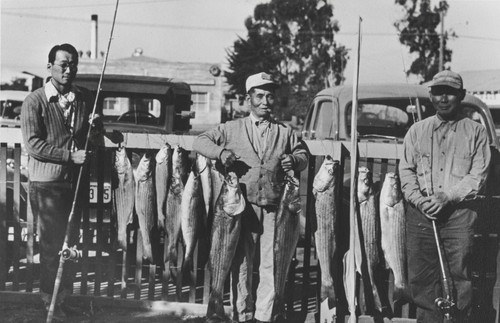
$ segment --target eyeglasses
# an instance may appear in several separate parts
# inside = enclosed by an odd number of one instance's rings
[[[275,102],[276,98],[274,94],[267,94],[267,95],[259,93],[259,94],[254,95],[254,99],[255,103],[259,104],[262,103],[266,98],[266,100],[269,104],[273,104]]]
[[[69,69],[74,70],[76,70],[78,67],[78,65],[74,63],[68,63],[64,62],[66,63],[58,64],[54,63],[53,65],[57,66],[63,71],[64,71],[69,68]]]

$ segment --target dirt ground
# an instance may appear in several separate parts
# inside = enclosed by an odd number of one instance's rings
[[[67,314],[66,319],[57,321],[55,318],[52,323],[60,322],[71,323],[118,323],[129,322],[140,323],[144,322],[153,323],[157,322],[170,323],[178,323],[182,322],[195,323],[201,323],[206,321],[203,317],[197,317],[190,315],[186,315],[179,317],[166,313],[156,311],[118,308],[82,308],[78,307]],[[42,306],[32,304],[28,305],[15,303],[0,303],[0,321],[6,323],[46,323],[46,312]]]

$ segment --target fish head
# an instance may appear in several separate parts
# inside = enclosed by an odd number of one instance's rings
[[[200,154],[197,154],[196,159],[196,164],[197,168],[200,173],[205,171],[208,167],[208,159],[204,156]]]
[[[136,173],[136,178],[138,181],[147,180],[152,174],[152,164],[151,160],[152,158],[150,153],[145,153],[141,159],[137,168]]]
[[[286,182],[284,194],[285,194],[284,200],[287,205],[289,210],[294,213],[298,213],[301,209],[301,201],[299,189],[300,188],[299,184],[299,179],[293,176],[286,176]]]
[[[233,216],[241,213],[245,210],[246,203],[241,191],[238,178],[234,172],[230,172],[226,177],[223,185],[224,187],[221,193],[222,195],[222,207],[227,214]]]
[[[156,158],[156,162],[161,164],[162,163],[168,161],[168,159],[170,155],[171,148],[169,144],[167,143],[165,143],[160,149],[156,155],[155,160]]]
[[[130,161],[129,161],[125,147],[120,147],[116,149],[115,154],[115,167],[118,173],[120,173],[125,172],[125,171],[130,165]]]
[[[368,197],[372,192],[373,182],[373,178],[372,173],[370,169],[364,166],[362,166],[358,168],[358,177],[357,186],[358,198],[359,202],[362,202],[368,198]]]
[[[386,174],[384,182],[382,188],[381,194],[385,199],[387,205],[392,206],[401,201],[403,197],[401,189],[401,185],[399,177],[396,173],[390,172]]]
[[[329,155],[327,155],[324,160],[321,166],[314,179],[313,184],[313,192],[322,192],[326,190],[334,184],[338,173],[339,164],[339,160],[335,160]]]

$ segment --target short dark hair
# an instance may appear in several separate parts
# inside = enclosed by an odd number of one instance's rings
[[[73,57],[75,59],[76,63],[78,63],[79,55],[75,47],[70,44],[66,43],[59,45],[55,45],[50,51],[48,55],[48,62],[50,63],[54,63],[57,51],[64,51],[70,53]]]

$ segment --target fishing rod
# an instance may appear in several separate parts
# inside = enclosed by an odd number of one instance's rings
[[[72,229],[72,224],[74,216],[76,203],[84,166],[80,166],[74,193],[71,210],[68,219],[64,241],[60,254],[60,258],[50,305],[47,317],[46,323],[51,323],[52,321],[58,292],[61,282],[63,271],[64,263],[69,260],[71,261],[75,261],[81,257],[81,251],[77,250],[76,246],[70,247],[69,245],[69,239]],[[103,64],[92,111],[89,121],[90,124],[87,132],[84,150],[87,151],[88,147],[89,139],[92,128],[94,125],[94,121],[98,99],[107,62],[115,24],[119,1],[117,0],[116,3],[112,25],[106,53]]]

